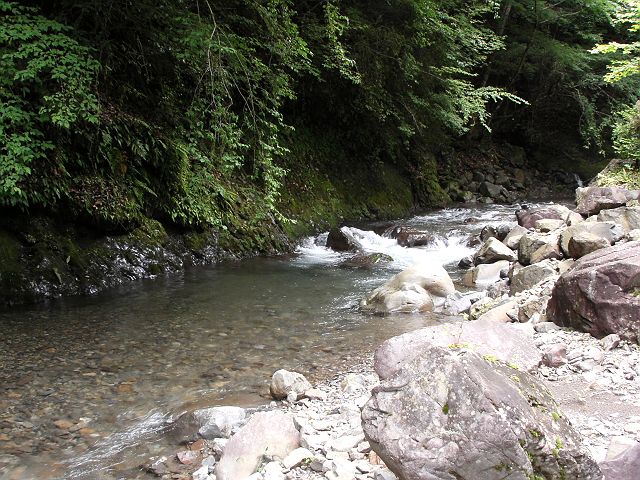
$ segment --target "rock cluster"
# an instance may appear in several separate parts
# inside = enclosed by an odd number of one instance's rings
[[[640,348],[637,343],[640,321],[640,245],[633,233],[637,229],[636,208],[620,201],[637,197],[635,192],[579,190],[577,212],[559,205],[518,211],[518,225],[484,230],[483,243],[472,259],[462,283],[479,289],[468,293],[456,292],[448,273],[438,268],[422,266],[403,271],[363,299],[362,308],[378,312],[401,311],[415,312],[439,308],[457,319],[389,339],[376,350],[373,368],[367,364],[314,388],[299,372],[278,371],[273,375],[270,392],[276,400],[267,410],[257,412],[221,407],[194,412],[187,417],[195,436],[184,437],[198,447],[178,452],[175,458],[155,459],[148,464],[160,476],[170,478],[162,468],[173,463],[190,464],[189,473],[194,480],[234,479],[269,480],[327,479],[332,480],[450,479],[487,480],[502,478],[569,478],[579,480],[624,480],[637,478],[640,452]],[[414,233],[399,232],[408,241]]]

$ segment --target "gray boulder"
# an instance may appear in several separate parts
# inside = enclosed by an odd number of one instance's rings
[[[501,241],[505,238],[512,228],[512,224],[505,224],[507,223],[496,226],[492,225],[485,226],[481,231],[480,236],[481,241],[486,241],[490,238],[494,237]]]
[[[535,228],[538,221],[545,219],[561,220],[566,222],[571,212],[571,210],[563,205],[553,205],[530,209],[521,209],[516,212],[516,217],[519,225],[527,229]]]
[[[510,248],[514,250],[518,248],[519,242],[522,236],[528,232],[528,230],[520,225],[517,225],[512,228],[502,242]]]
[[[547,262],[541,262],[541,263],[530,265],[517,270],[511,278],[510,291],[511,295],[530,289],[540,283],[557,275],[556,270]]]
[[[640,339],[640,273],[640,242],[629,242],[598,250],[577,260],[572,268],[560,276],[554,287],[547,309],[547,317],[556,324],[587,332],[598,338],[614,333],[627,340],[636,341]]]
[[[449,275],[442,266],[435,264],[425,264],[411,267],[397,274],[383,285],[375,289],[361,301],[361,306],[365,311],[380,313],[430,311],[436,306],[442,306],[447,296],[455,292],[455,288]]]
[[[494,263],[500,260],[516,261],[517,255],[508,247],[495,237],[489,237],[474,257],[474,261],[475,265],[482,264]]]
[[[579,436],[564,416],[557,414],[557,405],[545,387],[533,376],[505,365],[489,356],[484,358],[471,350],[433,346],[424,347],[423,353],[372,390],[372,396],[361,412],[365,435],[372,448],[399,478],[410,480],[485,480],[546,478],[560,479],[601,480],[602,475],[598,466],[581,445]]]
[[[588,232],[582,232],[574,235],[570,238],[568,246],[568,255],[572,258],[577,259],[602,248],[610,247],[610,243],[607,239]]]
[[[466,287],[487,288],[500,280],[504,271],[509,269],[509,261],[504,260],[489,264],[481,264],[467,271],[463,277],[462,282]]]
[[[601,211],[597,217],[599,222],[612,222],[621,225],[626,233],[636,229],[640,229],[640,207],[636,206],[634,207],[622,207]]]
[[[287,455],[300,446],[300,434],[295,426],[293,417],[277,410],[266,412],[256,413],[249,420],[247,424],[243,427],[227,442],[220,460],[215,469],[216,480],[236,480],[243,479],[253,474],[257,470],[264,456],[275,458],[284,459]]]
[[[546,233],[528,232],[521,237],[518,249],[518,260],[523,265],[527,265],[547,259],[558,259],[563,257],[559,246],[559,232]]]
[[[204,438],[210,440],[216,438],[228,438],[231,434],[233,429],[243,423],[246,417],[246,413],[243,408],[232,406],[222,406],[198,410],[192,413],[201,426],[198,431],[199,435]]]
[[[270,386],[270,392],[273,398],[277,400],[285,399],[292,393],[297,394],[297,398],[303,397],[304,392],[312,388],[310,383],[302,374],[282,369],[280,369],[273,374]]]
[[[566,225],[565,221],[560,219],[541,219],[535,222],[535,228],[543,233],[547,233],[561,228]]]
[[[425,348],[435,345],[447,348],[451,346],[463,346],[476,352],[481,355],[491,355],[503,361],[518,365],[524,370],[533,371],[537,369],[542,359],[540,350],[534,344],[531,330],[520,324],[499,323],[479,320],[439,325],[423,328],[394,337],[386,341],[376,349],[374,356],[374,368],[380,379],[386,379],[396,374],[404,366],[422,354]]]
[[[624,229],[618,224],[611,222],[595,222],[588,221],[569,227],[560,234],[560,246],[562,251],[565,255],[570,256],[569,247],[569,243],[573,236],[585,233],[589,233],[607,240],[609,245],[618,241],[624,236]]]
[[[638,480],[640,473],[640,443],[635,442],[632,446],[614,458],[603,461],[600,465],[605,480]]]
[[[487,181],[480,183],[479,192],[483,195],[490,198],[494,199],[498,199],[502,194],[508,192],[503,186],[497,185]]]
[[[587,216],[598,214],[601,210],[611,209],[625,205],[629,200],[637,200],[640,196],[640,191],[636,190],[630,191],[626,189],[618,187],[586,187],[576,189],[576,212],[582,215]]]

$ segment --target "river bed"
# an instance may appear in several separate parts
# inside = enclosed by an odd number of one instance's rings
[[[133,284],[95,296],[62,299],[48,304],[0,311],[0,479],[115,478],[146,478],[138,467],[150,455],[159,454],[170,447],[163,433],[168,421],[189,408],[224,404],[252,406],[268,403],[268,385],[272,372],[280,368],[299,371],[313,381],[320,381],[367,356],[386,338],[442,320],[437,314],[370,316],[358,311],[359,298],[408,265],[428,261],[445,265],[455,280],[460,278],[457,260],[475,251],[466,241],[486,225],[512,221],[515,207],[493,205],[442,210],[401,222],[436,235],[430,246],[408,249],[362,226],[350,229],[368,251],[388,253],[395,261],[369,270],[342,267],[347,255],[335,253],[322,246],[322,237],[305,239],[295,255],[227,263]]]

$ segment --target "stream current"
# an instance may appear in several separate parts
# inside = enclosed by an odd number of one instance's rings
[[[394,261],[369,270],[345,268],[340,265],[349,257],[322,247],[322,236],[303,240],[295,255],[227,263],[137,283],[90,297],[65,298],[45,305],[0,310],[0,480],[77,478],[82,479],[146,478],[138,467],[146,458],[174,449],[161,433],[171,419],[188,409],[222,404],[252,406],[268,403],[268,385],[272,373],[280,367],[301,372],[312,381],[321,381],[367,357],[386,338],[440,321],[436,314],[374,316],[362,314],[357,307],[362,296],[411,264],[427,261],[443,264],[456,282],[461,276],[457,261],[474,251],[466,242],[483,227],[513,221],[514,206],[492,205],[441,210],[399,222],[435,235],[432,245],[407,249],[365,227],[347,227],[368,252],[388,253]]]

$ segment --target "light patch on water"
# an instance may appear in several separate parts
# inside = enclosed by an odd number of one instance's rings
[[[128,429],[114,433],[99,442],[87,453],[78,457],[69,463],[69,472],[66,478],[95,478],[97,472],[106,468],[112,467],[122,462],[122,455],[141,444],[156,440],[158,436],[167,429],[172,415],[156,411],[152,411],[142,417]]]

